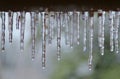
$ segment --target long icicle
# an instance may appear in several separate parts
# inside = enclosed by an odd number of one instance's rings
[[[61,17],[60,19],[60,14],[61,13],[57,12],[56,16],[57,20],[56,18],[57,22],[57,59],[60,60],[61,58],[61,22],[60,21]]]
[[[89,20],[90,18],[90,24],[89,22],[90,28],[90,35],[89,46],[90,48],[89,53],[89,58],[88,62],[89,70],[91,70],[92,66],[93,54],[92,55],[93,51],[93,13],[91,12],[90,16]]]
[[[69,28],[70,24],[69,17],[68,13],[65,13],[65,43],[68,47],[70,44],[70,43],[69,39],[70,41],[69,37],[70,33],[69,35]]]
[[[50,12],[49,15],[48,19],[49,17],[49,25],[48,28],[49,26],[48,33],[49,31],[48,35],[49,33],[48,40],[48,44],[51,45],[52,43],[53,36],[53,32],[54,20],[54,13],[52,12]]]
[[[42,19],[42,68],[45,69],[46,65],[46,13],[44,12],[43,11],[41,15]]]
[[[99,27],[98,36],[98,41],[100,49],[101,56],[102,55],[104,55],[104,26],[105,14],[102,10],[98,10],[98,15],[99,25],[98,23]]]
[[[80,12],[76,12],[77,15],[76,16],[77,20],[76,18],[77,24],[77,43],[79,46],[80,42]]]
[[[119,18],[120,14],[118,11],[115,13],[115,27],[114,25],[115,31],[115,52],[118,53],[119,53],[119,49],[118,44],[119,46],[118,41],[118,34],[119,24],[119,20],[120,16]]]
[[[74,29],[72,28],[74,28],[73,24],[73,20],[74,16],[73,12],[70,12],[70,47],[73,48],[74,36]]]
[[[102,15],[102,19],[100,20],[102,20],[101,33],[101,49],[100,52],[101,50],[101,55],[104,55],[104,39],[105,41],[104,32],[105,20],[105,12],[103,10]]]
[[[87,28],[88,16],[88,12],[84,12],[83,16],[82,14],[83,24],[84,30],[83,34],[84,32],[83,39],[83,51],[85,52],[87,48]]]
[[[1,42],[1,49],[3,53],[5,50],[5,12],[3,12],[1,13],[2,25],[2,29]]]
[[[111,10],[109,13],[109,17],[110,29],[110,50],[112,53],[114,49],[113,40],[113,12]]]
[[[101,46],[101,42],[102,34],[101,36],[102,32],[102,10],[98,10],[98,42],[100,49],[102,45]]]
[[[22,13],[21,11],[21,21],[20,34],[20,51],[23,52],[24,48],[24,37],[25,25],[25,14],[26,14],[24,10]]]
[[[14,12],[10,11],[8,13],[8,23],[9,21],[8,25],[9,35],[9,43],[12,43],[13,33],[12,35],[13,31],[13,13]]]
[[[31,31],[32,43],[32,60],[36,59],[35,58],[35,33],[36,21],[36,16],[35,12],[31,12]]]

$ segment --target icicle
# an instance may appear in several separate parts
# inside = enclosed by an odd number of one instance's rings
[[[118,42],[118,34],[119,22],[119,12],[116,12],[115,15],[115,27],[114,25],[115,33],[115,52],[118,53],[119,53]]]
[[[83,37],[84,35],[83,40],[83,51],[85,52],[87,48],[87,42],[86,44],[87,40],[87,28],[88,16],[88,12],[84,12],[83,16],[82,20],[83,18],[83,25],[84,29],[84,33]]]
[[[105,24],[104,26],[105,22],[105,12],[102,12],[102,21],[101,34],[101,55],[104,55],[104,39],[105,41],[104,32],[104,28]]]
[[[46,65],[46,13],[44,12],[43,11],[41,15],[42,19],[42,25],[43,23],[42,28],[42,68],[45,69]]]
[[[98,42],[100,49],[102,45],[101,46],[101,42],[102,34],[101,36],[102,32],[102,10],[98,10]]]
[[[54,13],[52,12],[50,12],[49,17],[49,33],[48,44],[51,45],[52,43],[53,36],[53,32],[54,20]]]
[[[1,42],[1,49],[3,53],[5,50],[5,12],[3,12],[1,13],[2,25],[2,29]]]
[[[60,60],[61,58],[61,27],[60,14],[61,13],[57,12],[56,16],[57,20],[56,18],[57,22],[57,59]]]
[[[69,36],[70,35],[69,32],[70,21],[68,13],[65,13],[65,43],[68,47],[70,44],[70,43],[69,39],[70,41]]]
[[[36,14],[33,12],[31,12],[31,31],[32,43],[32,60],[36,59],[35,58],[35,33],[36,21],[37,21],[36,18]]]
[[[110,23],[109,21],[110,25],[110,50],[112,53],[114,48],[113,41],[113,35],[114,31],[113,24],[113,12],[111,10],[109,13],[109,19]]]
[[[75,26],[73,27],[77,27],[77,32],[76,30],[77,34],[77,43],[79,46],[80,42],[80,12],[75,12],[74,18],[74,22]],[[76,22],[76,23],[75,24],[75,22]]]
[[[69,17],[70,21],[70,31],[69,35],[70,33],[70,39],[69,37],[70,41],[70,47],[73,48],[74,35],[74,31],[73,27],[74,29],[73,22],[73,12],[69,12],[69,15],[70,19]]]
[[[99,27],[98,36],[98,41],[100,49],[101,56],[102,55],[104,55],[104,24],[105,16],[105,12],[102,12],[102,10],[98,10],[98,15],[99,25],[98,23]]]
[[[90,40],[89,43],[90,41],[89,46],[90,47],[89,54],[89,61],[88,59],[89,70],[91,70],[92,66],[92,61],[93,57],[92,52],[93,54],[93,13],[91,13],[90,16],[90,25],[89,23],[90,27],[90,34],[89,32],[90,36]]]
[[[20,13],[18,12],[16,12],[16,29],[19,29],[19,25],[20,17]]]
[[[24,10],[22,13],[21,11],[21,21],[20,34],[20,51],[23,52],[24,48],[24,37],[25,25],[25,14],[26,14]]]
[[[13,13],[14,12],[10,11],[8,13],[8,23],[9,21],[8,25],[9,35],[9,43],[12,43],[13,33],[12,35],[13,31]]]

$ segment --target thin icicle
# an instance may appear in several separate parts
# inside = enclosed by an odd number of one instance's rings
[[[90,25],[89,23],[90,27],[90,35],[89,48],[90,48],[89,53],[89,58],[88,62],[89,70],[91,70],[92,66],[93,54],[92,55],[93,51],[93,15],[90,15]]]
[[[114,31],[113,24],[113,12],[111,10],[109,13],[109,17],[110,29],[110,50],[112,53],[114,49],[113,40],[113,35]]]
[[[102,45],[101,44],[102,32],[102,10],[98,10],[98,42],[100,49]]]
[[[51,45],[52,43],[53,36],[53,32],[54,20],[54,13],[52,12],[50,12],[49,17],[49,31],[48,44]]]
[[[16,12],[16,29],[19,29],[19,25],[20,19],[20,12]]]
[[[57,12],[56,16],[57,20],[56,18],[57,22],[57,59],[60,60],[61,58],[61,27],[60,14],[61,13]]]
[[[3,53],[5,50],[5,12],[1,12],[2,25],[2,29],[1,42],[1,49]]]
[[[70,35],[69,32],[70,21],[68,13],[65,13],[65,43],[67,46],[70,45],[70,42],[69,39],[70,41],[69,36]]]
[[[52,43],[52,38],[53,34],[52,36],[54,22],[54,16],[53,12],[50,12],[48,16],[49,16],[49,20],[48,33],[48,44],[51,45]]]
[[[36,59],[35,58],[35,33],[36,21],[36,16],[35,12],[31,12],[31,31],[32,43],[32,60]]]
[[[73,19],[74,15],[73,17],[73,12],[69,12],[69,18],[70,16],[69,20],[70,18],[70,24],[69,29],[70,27],[70,31],[69,35],[70,33],[70,39],[69,37],[70,41],[70,47],[73,48],[74,36],[74,28],[73,23]]]
[[[23,52],[24,48],[24,37],[25,25],[25,14],[26,14],[24,10],[22,13],[21,11],[21,20],[19,21],[21,21],[20,34],[20,51]]]
[[[74,15],[74,28],[77,27],[77,32],[76,30],[77,34],[76,32],[77,36],[77,43],[79,46],[80,42],[80,12],[75,12]]]
[[[9,21],[8,25],[9,35],[9,43],[12,43],[13,33],[12,35],[13,31],[13,13],[14,12],[10,11],[8,13],[8,23]]]
[[[84,30],[84,34],[83,37],[84,35],[83,40],[83,51],[85,52],[87,48],[87,28],[88,16],[88,12],[84,12],[82,19],[83,19],[83,24]]]
[[[42,19],[42,68],[45,69],[46,65],[46,13],[44,12],[43,11],[41,15]]]
[[[115,15],[115,27],[114,25],[115,33],[115,52],[118,53],[119,53],[118,40],[118,34],[119,22],[119,14],[120,16],[119,12],[116,12]]]
[[[99,22],[98,26],[99,24],[98,37],[98,41],[100,49],[101,56],[102,55],[104,55],[104,26],[105,16],[105,12],[102,12],[102,10],[98,10],[98,18]]]
[[[102,20],[101,33],[101,51],[100,49],[101,55],[104,55],[104,39],[105,41],[104,32],[104,28],[105,24],[104,26],[105,22],[105,12],[102,12]]]

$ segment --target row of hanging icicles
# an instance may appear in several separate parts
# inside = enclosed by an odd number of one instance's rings
[[[57,57],[59,61],[61,57],[61,33],[64,33],[65,39],[65,43],[66,45],[71,47],[72,48],[75,43],[79,45],[80,44],[80,40],[83,39],[83,51],[85,52],[87,48],[87,27],[89,27],[89,57],[88,62],[89,70],[91,70],[92,66],[93,54],[92,56],[93,50],[93,44],[94,26],[94,20],[93,15],[94,17],[94,11],[92,16],[91,14],[90,16],[90,12],[87,11],[83,12],[77,11],[59,12],[50,12],[46,11],[42,12],[37,11],[28,12],[30,13],[30,20],[32,43],[32,49],[31,47],[32,53],[32,59],[36,58],[35,57],[35,36],[36,26],[40,25],[39,24],[39,20],[37,19],[41,19],[42,31],[42,65],[43,69],[45,68],[46,60],[46,42],[48,42],[48,44],[52,44],[52,39],[53,41],[55,31],[56,31],[57,49]],[[104,55],[104,29],[106,17],[106,13],[108,13],[109,17],[110,39],[110,50],[111,52],[115,51],[117,53],[119,52],[118,41],[118,34],[119,22],[120,12],[118,11],[113,11],[105,12],[107,11],[98,10],[98,21],[99,19],[98,26],[98,42],[100,50],[101,55]],[[8,23],[9,39],[9,43],[12,43],[13,34],[13,14],[16,14],[16,29],[20,30],[20,50],[23,51],[24,49],[24,36],[26,17],[25,18],[26,13],[25,11],[19,12],[15,12],[10,11],[6,12],[0,12],[0,17],[2,21],[2,27],[1,25],[2,30],[1,37],[1,49],[3,53],[5,49],[5,29],[6,27],[5,22],[6,18],[5,20],[6,15],[8,15]],[[85,38],[80,38],[80,29],[81,24],[80,23],[80,19],[82,19],[83,25],[83,37]],[[63,31],[62,28],[65,28]],[[42,17],[39,17],[40,16]],[[83,17],[80,17],[81,16]]]

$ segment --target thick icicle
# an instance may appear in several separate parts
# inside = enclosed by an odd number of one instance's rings
[[[113,40],[113,35],[114,31],[113,24],[113,11],[110,11],[109,14],[109,18],[110,30],[110,50],[112,53],[114,49]]]
[[[46,65],[46,13],[44,12],[43,11],[41,15],[42,21],[42,68],[45,69]]]
[[[83,17],[82,15],[83,23],[84,30],[83,34],[84,32],[83,39],[83,51],[85,52],[87,48],[87,28],[88,16],[88,12],[84,12]]]
[[[90,24],[90,33],[88,34],[90,34],[89,47],[90,51],[89,49],[89,58],[88,62],[89,70],[91,70],[92,66],[93,54],[92,55],[93,51],[93,13],[91,13],[90,16],[89,20],[90,18],[89,26]]]
[[[61,23],[60,18],[61,20],[60,15],[60,13],[58,11],[56,14],[57,26],[57,59],[60,60],[61,58]]]
[[[116,12],[115,15],[115,27],[114,25],[115,33],[115,38],[114,36],[115,40],[115,52],[118,53],[119,53],[119,49],[118,44],[119,46],[118,41],[118,34],[119,24],[119,20],[120,16],[119,18],[120,14],[119,12]]]
[[[32,43],[32,60],[36,59],[35,58],[35,33],[36,21],[36,16],[35,12],[31,12],[31,31]]]
[[[1,42],[1,49],[3,53],[5,50],[5,12],[1,12],[2,25],[2,29]]]
[[[24,37],[25,25],[25,14],[26,14],[24,10],[22,13],[21,11],[21,21],[20,34],[20,51],[23,52],[24,48]]]
[[[10,11],[8,13],[8,23],[9,21],[8,25],[9,35],[9,43],[12,43],[13,33],[12,35],[13,31],[13,13],[14,12]]]

